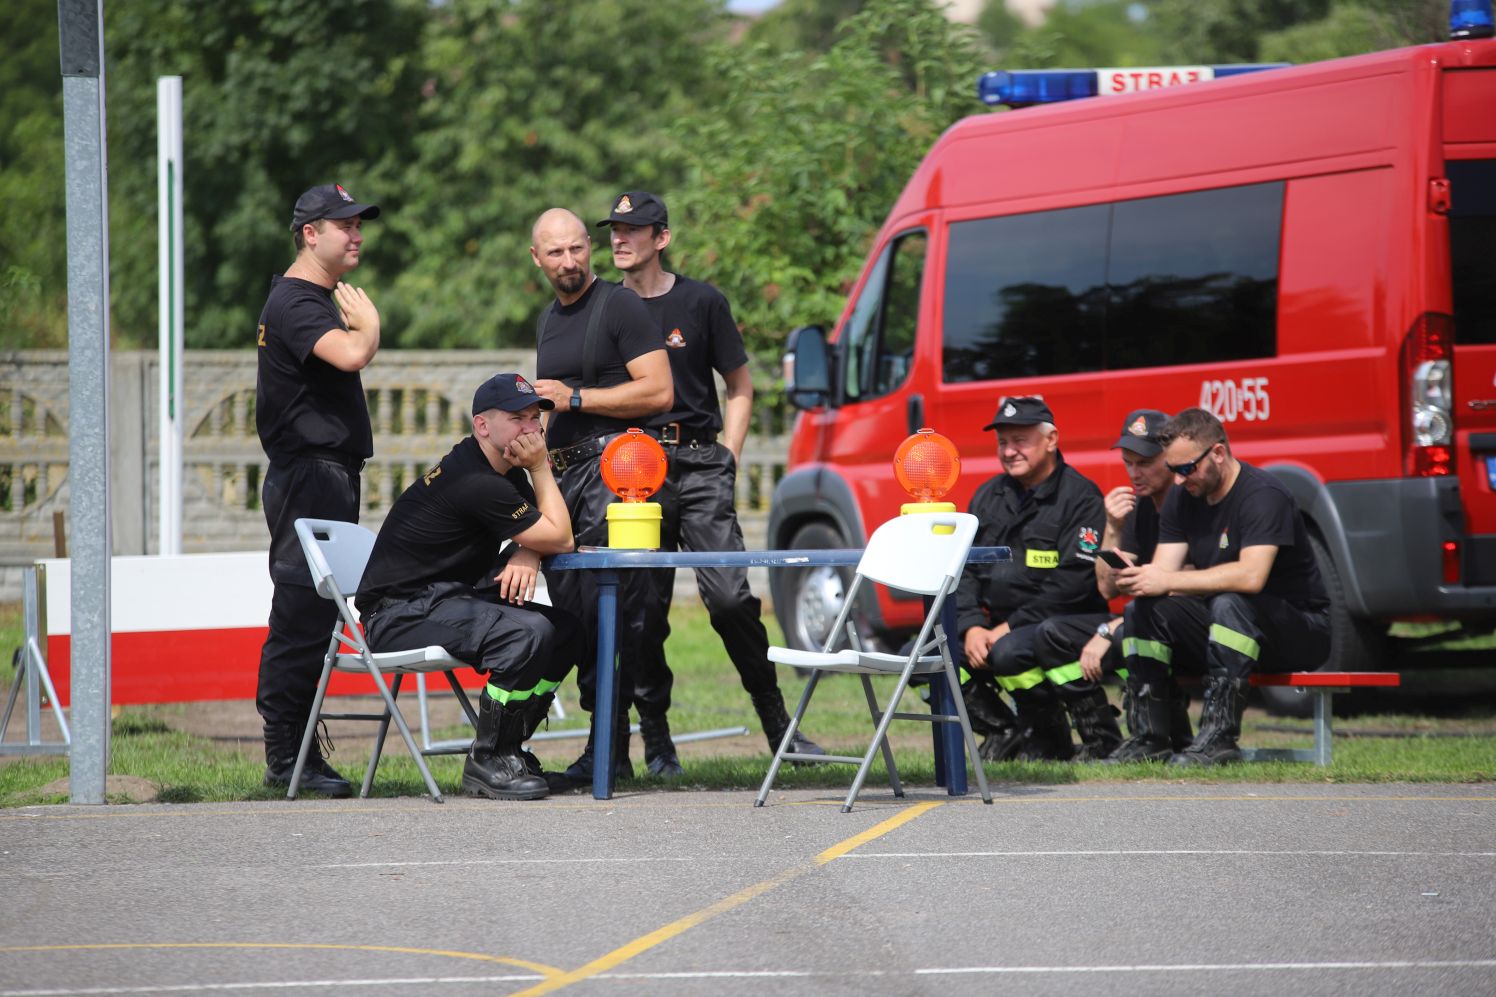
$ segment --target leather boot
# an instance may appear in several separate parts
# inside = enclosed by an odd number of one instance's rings
[[[1070,728],[1061,702],[1053,687],[1045,683],[1030,688],[1010,691],[1016,705],[1018,721],[1023,730],[1022,747],[1018,755],[1019,759],[1029,761],[1054,760],[1068,760],[1073,757],[1074,751]]]
[[[526,800],[541,799],[549,794],[546,779],[529,772],[520,748],[525,736],[525,700],[501,704],[491,698],[486,688],[480,696],[478,729],[463,769],[462,787],[465,792],[500,800]]]
[[[595,722],[595,716],[583,752],[565,771],[564,776],[572,787],[578,789],[589,788],[593,785]],[[629,744],[630,736],[627,714],[615,720],[615,729],[613,759],[614,780],[631,780],[634,776],[632,765],[629,759]]]
[[[1192,742],[1194,734],[1189,715],[1189,697],[1171,675],[1169,682],[1171,697],[1170,726],[1170,742],[1176,753],[1186,750]]]
[[[265,786],[289,787],[305,729],[304,725],[288,723],[265,723],[264,730],[267,767],[263,780]],[[319,737],[314,734],[299,784],[299,792],[317,793],[333,798],[346,798],[352,795],[351,784],[325,761]]]
[[[771,754],[776,753],[790,722],[790,718],[786,710],[781,692],[776,687],[772,692],[751,698],[760,720]],[[827,752],[797,730],[790,743],[789,751],[802,754],[823,755]],[[808,765],[813,763],[797,760],[790,760],[791,765]]]
[[[526,700],[524,712],[524,741],[528,742],[543,723],[548,720],[550,708],[555,698],[554,692]],[[525,762],[527,773],[544,778],[551,794],[565,792],[573,788],[571,783],[563,773],[545,771],[537,757],[530,750],[522,748],[521,755]]]
[[[1015,757],[1022,746],[1022,730],[1016,717],[991,682],[971,677],[961,688],[973,734],[983,737],[978,748],[978,757],[985,761],[1003,761]]]
[[[1249,688],[1248,679],[1234,679],[1221,675],[1209,675],[1204,682],[1204,701],[1200,729],[1193,742],[1187,749],[1171,757],[1171,764],[1183,766],[1212,766],[1241,761],[1241,753],[1237,743]]]
[[[1173,753],[1171,742],[1171,716],[1175,708],[1175,699],[1170,693],[1171,678],[1160,683],[1146,683],[1130,674],[1127,680],[1128,692],[1128,719],[1129,737],[1102,761],[1107,764],[1142,761],[1167,761]]]
[[[646,770],[652,775],[663,778],[676,778],[684,775],[676,750],[670,735],[667,715],[647,715],[641,712],[639,720],[640,731],[644,746]]]
[[[1104,759],[1120,746],[1122,738],[1116,719],[1118,711],[1110,705],[1104,690],[1095,683],[1068,683],[1059,687],[1058,692],[1072,724],[1082,743],[1075,755],[1077,761],[1094,761]]]

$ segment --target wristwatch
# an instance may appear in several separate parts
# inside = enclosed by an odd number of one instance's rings
[[[1095,631],[1096,635],[1105,639],[1111,639],[1112,633],[1109,621],[1104,621],[1098,625]]]
[[[575,387],[572,391],[569,404],[569,410],[573,412],[577,412],[581,411],[582,405],[582,396],[580,387]]]

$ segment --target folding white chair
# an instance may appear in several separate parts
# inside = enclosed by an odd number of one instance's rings
[[[898,517],[881,525],[870,538],[840,612],[821,652],[774,646],[769,649],[770,661],[812,671],[754,804],[763,806],[783,761],[852,763],[860,766],[841,810],[850,812],[876,755],[881,749],[895,797],[904,795],[886,733],[893,719],[959,724],[984,803],[992,803],[945,633],[940,623],[942,605],[955,589],[975,535],[977,518],[966,513],[917,513]],[[876,732],[864,756],[815,755],[792,752],[790,746],[822,674],[831,672],[859,675]],[[859,649],[848,618],[864,580],[931,597],[924,623],[907,656]],[[956,715],[898,712],[898,704],[914,674],[944,675],[957,711]],[[870,679],[875,675],[899,676],[886,708],[880,711]],[[835,651],[844,634],[851,646]]]
[[[308,722],[290,782],[287,799],[296,799],[299,782],[319,722],[324,719],[374,721],[380,724],[359,796],[368,797],[392,718],[421,773],[434,802],[444,801],[425,761],[425,755],[466,753],[467,744],[441,744],[423,749],[416,742],[396,703],[404,675],[443,671],[470,723],[476,728],[477,718],[469,697],[457,679],[455,669],[469,667],[436,645],[408,651],[372,653],[349,604],[349,595],[357,590],[376,537],[372,532],[353,523],[302,518],[294,523],[317,593],[335,602],[340,616],[335,622]],[[383,713],[328,713],[322,709],[333,671],[370,675],[386,705]]]

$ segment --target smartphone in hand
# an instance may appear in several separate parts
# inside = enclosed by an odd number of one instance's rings
[[[1120,570],[1135,566],[1118,550],[1114,548],[1100,550],[1097,555],[1101,560],[1114,569]]]

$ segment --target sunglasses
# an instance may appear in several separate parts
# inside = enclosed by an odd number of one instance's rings
[[[1165,467],[1172,473],[1181,477],[1189,477],[1214,449],[1214,443],[1196,458],[1187,462],[1177,465],[1165,463]]]

